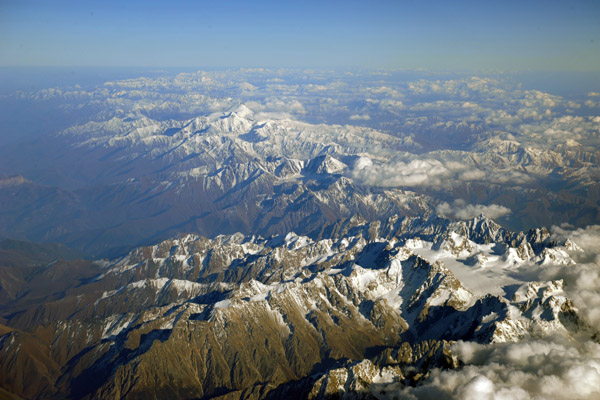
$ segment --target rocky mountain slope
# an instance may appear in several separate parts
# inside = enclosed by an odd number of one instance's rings
[[[391,384],[415,385],[434,367],[455,368],[459,366],[448,345],[456,340],[497,343],[556,335],[593,335],[596,331],[581,320],[561,281],[529,282],[512,273],[525,264],[575,263],[569,255],[575,244],[554,242],[544,228],[523,233],[510,232],[483,216],[463,223],[439,218],[396,217],[371,223],[353,218],[342,223],[325,238],[315,240],[292,233],[266,238],[236,234],[209,239],[192,234],[136,249],[116,260],[90,263],[56,261],[47,265],[23,291],[2,303],[3,330],[0,342],[2,389],[26,398],[101,398],[110,397],[145,398],[259,398],[297,395],[312,398],[349,393],[375,396]],[[71,282],[70,286],[45,293],[40,280],[55,288],[56,282]],[[79,266],[81,272],[68,279],[58,272]]]

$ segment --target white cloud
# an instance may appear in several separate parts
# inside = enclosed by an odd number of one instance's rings
[[[391,97],[401,97],[404,95],[395,89],[387,86],[380,86],[378,87],[368,87],[361,90],[361,92],[362,92],[368,95],[379,95]]]
[[[431,153],[441,159],[427,158],[397,161],[384,164],[378,163],[362,168],[354,167],[350,174],[352,178],[363,184],[374,186],[388,187],[405,186],[437,186],[446,187],[457,181],[467,182],[472,181],[484,181],[491,183],[517,185],[529,183],[534,179],[526,173],[512,169],[498,169],[491,171],[484,171],[469,163],[468,157],[461,161],[454,161],[464,154],[459,152],[453,153],[445,152],[443,153]]]
[[[531,183],[534,179],[530,176],[523,172],[515,170],[497,170],[499,171],[494,171],[488,174],[487,179],[491,182],[503,184],[517,185]]]
[[[466,203],[462,200],[458,199],[451,204],[444,202],[437,206],[436,211],[440,216],[465,220],[475,217],[481,214],[493,219],[501,217],[510,214],[511,210],[508,208],[497,204],[485,205],[478,204],[476,205]]]
[[[351,173],[353,178],[365,184],[376,186],[414,186],[441,185],[443,178],[448,176],[452,173],[441,161],[430,159],[416,160],[408,162],[398,162],[390,164],[377,165],[373,164],[369,165],[362,165],[360,169],[355,167]]]
[[[560,242],[565,240],[570,239],[578,245],[588,252],[593,253],[600,252],[600,225],[593,225],[582,228],[571,230],[568,225],[561,227],[553,226],[552,231],[553,239]]]
[[[358,160],[357,159],[353,166],[356,171],[359,171],[365,168],[369,168],[373,167],[373,163],[371,159],[365,156],[361,156]]]
[[[459,179],[463,181],[476,181],[485,179],[486,175],[485,172],[482,171],[478,169],[472,169],[462,173],[459,175]]]
[[[349,117],[350,120],[370,120],[371,118],[368,114],[364,114],[360,115],[358,114],[354,114]]]
[[[379,101],[379,106],[384,110],[393,110],[391,111],[399,110],[405,108],[405,106],[403,102],[398,100],[386,99]]]
[[[272,98],[271,99],[267,99],[263,102],[251,101],[246,103],[248,107],[254,110],[265,113],[268,115],[271,114],[283,115],[298,114],[305,114],[306,111],[302,103],[297,100]]]
[[[239,87],[240,89],[248,92],[253,92],[257,90],[256,86],[253,85],[248,82],[244,82],[239,85]]]

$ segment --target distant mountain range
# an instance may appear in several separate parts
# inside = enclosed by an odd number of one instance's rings
[[[499,214],[492,212],[492,217],[503,217],[508,225],[521,229],[545,224],[567,222],[578,225],[598,221],[599,184],[595,178],[598,152],[565,148],[540,150],[492,137],[483,139],[470,146],[470,150],[439,150],[418,155],[408,152],[415,147],[411,141],[367,128],[347,125],[314,125],[287,119],[262,119],[243,104],[224,111],[183,121],[173,120],[160,121],[147,118],[117,118],[75,126],[6,156],[5,162],[28,173],[32,181],[19,175],[5,176],[0,183],[0,197],[5,205],[0,218],[2,235],[32,240],[62,242],[93,255],[117,256],[125,249],[180,233],[195,232],[211,237],[218,234],[239,232],[269,235],[292,230],[316,238],[321,227],[354,215],[370,219],[384,218],[394,214],[413,216],[439,211],[441,205],[457,201],[504,210]],[[447,216],[461,215],[459,207]]]

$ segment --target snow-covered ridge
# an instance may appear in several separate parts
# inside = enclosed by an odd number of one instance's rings
[[[171,157],[184,157],[207,150],[217,151],[218,147],[231,143],[245,149],[252,155],[259,155],[263,158],[278,156],[300,159],[310,159],[322,153],[332,152],[340,154],[379,154],[379,157],[389,157],[402,147],[402,141],[395,137],[370,129],[347,125],[314,125],[285,118],[279,119],[256,119],[254,112],[242,104],[223,111],[183,121],[174,120],[158,121],[145,117],[137,119],[116,117],[104,122],[90,122],[64,130],[59,135],[70,137],[76,146],[94,147],[103,146],[111,148],[129,148],[131,153],[141,154],[145,157],[154,158],[167,153],[172,153]]]
[[[589,187],[591,170],[599,157],[597,153],[564,151],[526,147],[516,141],[493,137],[479,142],[469,151],[436,151],[428,153],[427,159],[407,152],[405,138],[358,126],[346,125],[314,125],[284,117],[277,119],[264,119],[242,103],[224,110],[186,120],[154,120],[148,117],[125,118],[115,117],[102,122],[93,121],[64,130],[59,135],[68,138],[74,147],[122,149],[113,156],[117,161],[142,160],[167,163],[171,171],[182,176],[194,177],[210,174],[223,166],[223,161],[230,159],[232,147],[241,153],[239,160],[258,158],[264,161],[270,158],[297,159],[307,162],[309,170],[314,173],[345,173],[361,183],[376,186],[419,186],[439,185],[450,181],[473,182],[492,182],[503,185],[512,182],[528,184],[559,171],[563,179],[574,180]],[[338,158],[363,157],[350,168]],[[328,154],[337,158],[321,160],[314,159]]]
[[[385,224],[359,224],[337,239],[315,240],[292,233],[271,238],[237,235],[222,235],[212,240],[195,235],[188,235],[136,250],[107,266],[100,280],[128,282],[122,286],[104,293],[96,303],[136,292],[161,304],[182,303],[210,295],[215,301],[207,300],[211,318],[226,313],[246,313],[262,304],[274,313],[280,313],[281,303],[291,301],[302,309],[304,315],[333,306],[332,293],[365,318],[373,323],[373,307],[392,316],[410,333],[448,339],[471,335],[479,340],[500,342],[555,332],[568,335],[570,327],[565,327],[561,321],[563,313],[576,313],[576,309],[564,293],[562,281],[530,282],[518,277],[520,268],[532,265],[544,266],[549,263],[569,265],[574,263],[569,254],[573,245],[570,241],[560,245],[549,240],[549,232],[542,230],[512,233],[482,216],[466,222],[453,222],[441,219],[391,219]],[[438,317],[437,311],[448,307],[456,311],[444,317],[451,320],[463,312],[468,320],[480,320],[470,333],[458,323],[456,330],[448,331],[429,324]],[[384,234],[393,224],[403,226],[404,232],[396,231],[394,235]],[[385,235],[368,237],[369,232]]]

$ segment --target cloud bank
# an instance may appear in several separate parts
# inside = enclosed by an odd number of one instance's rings
[[[459,342],[454,345],[452,350],[466,366],[458,370],[433,370],[426,382],[421,386],[404,388],[397,393],[402,399],[421,399],[506,400],[551,399],[583,399],[600,398],[600,344],[590,341],[578,345],[559,340],[537,340],[523,342],[486,345],[469,342]]]

